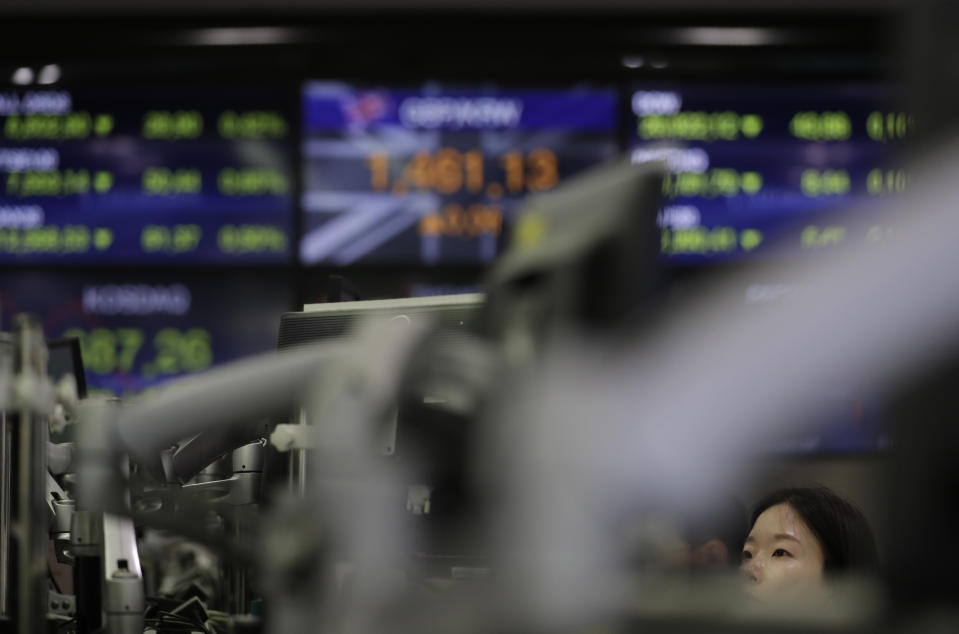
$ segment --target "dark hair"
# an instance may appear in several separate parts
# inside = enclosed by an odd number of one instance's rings
[[[784,488],[771,492],[757,504],[750,517],[750,528],[754,525],[759,515],[772,506],[787,504],[797,513],[818,539],[824,554],[824,571],[828,573],[841,572],[872,572],[878,567],[878,556],[872,532],[865,517],[859,509],[824,486]]]

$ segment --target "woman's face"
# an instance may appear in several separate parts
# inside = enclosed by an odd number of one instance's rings
[[[787,504],[778,504],[767,509],[757,518],[745,542],[741,568],[746,581],[747,591],[755,597],[764,600],[804,596],[822,585],[824,564],[824,554],[818,539],[793,508]]]

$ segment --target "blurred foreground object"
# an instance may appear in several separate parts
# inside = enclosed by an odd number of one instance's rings
[[[638,329],[618,327],[639,306],[647,271],[634,269],[652,252],[640,246],[650,235],[643,212],[655,206],[656,169],[610,167],[533,201],[517,232],[518,250],[507,255],[491,277],[485,341],[470,341],[491,356],[485,371],[493,378],[458,420],[471,421],[470,453],[462,467],[475,501],[474,537],[489,545],[491,578],[450,594],[427,597],[404,559],[413,538],[404,511],[406,475],[374,450],[398,400],[424,396],[422,377],[445,377],[428,324],[407,328],[372,323],[356,329],[342,344],[303,348],[211,372],[201,380],[171,385],[162,395],[142,399],[115,418],[99,420],[118,449],[163,474],[162,449],[197,433],[225,434],[241,419],[279,415],[302,406],[311,425],[304,499],[282,501],[257,527],[261,539],[233,545],[258,566],[268,598],[269,631],[307,631],[320,625],[327,631],[569,631],[611,621],[696,618],[710,624],[864,628],[889,615],[869,584],[839,583],[831,603],[763,607],[749,603],[734,584],[723,593],[704,583],[664,595],[664,580],[631,571],[609,534],[620,517],[666,498],[680,511],[708,508],[708,484],[735,483],[747,475],[753,441],[809,427],[825,405],[817,386],[825,369],[849,378],[855,387],[895,386],[953,357],[958,345],[959,281],[954,274],[954,243],[959,231],[953,176],[959,155],[952,151],[930,157],[919,173],[917,193],[876,211],[899,230],[893,242],[850,249],[840,256],[787,269],[798,285],[789,302],[750,312],[729,299],[739,280],[721,283]],[[122,506],[103,478],[99,488],[79,487],[110,510]],[[943,587],[954,591],[955,583],[940,575]]]

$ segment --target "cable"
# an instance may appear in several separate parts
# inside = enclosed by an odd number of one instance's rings
[[[62,593],[61,589],[54,576],[52,571],[48,564],[47,571],[48,581],[52,586],[54,590],[58,593]]]
[[[185,629],[172,631],[195,631],[197,630],[211,634],[205,624],[185,617],[179,614],[166,611],[160,611],[158,617],[146,618],[144,621],[145,625],[150,625],[156,627],[164,626],[168,630],[179,627]]]

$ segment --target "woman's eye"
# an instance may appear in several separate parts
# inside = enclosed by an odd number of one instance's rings
[[[744,551],[742,554],[742,560],[747,561],[745,560],[750,560],[752,557],[752,553],[748,551]]]
[[[781,549],[776,549],[773,553],[772,557],[788,557],[792,555],[789,552],[784,549],[779,548]]]

